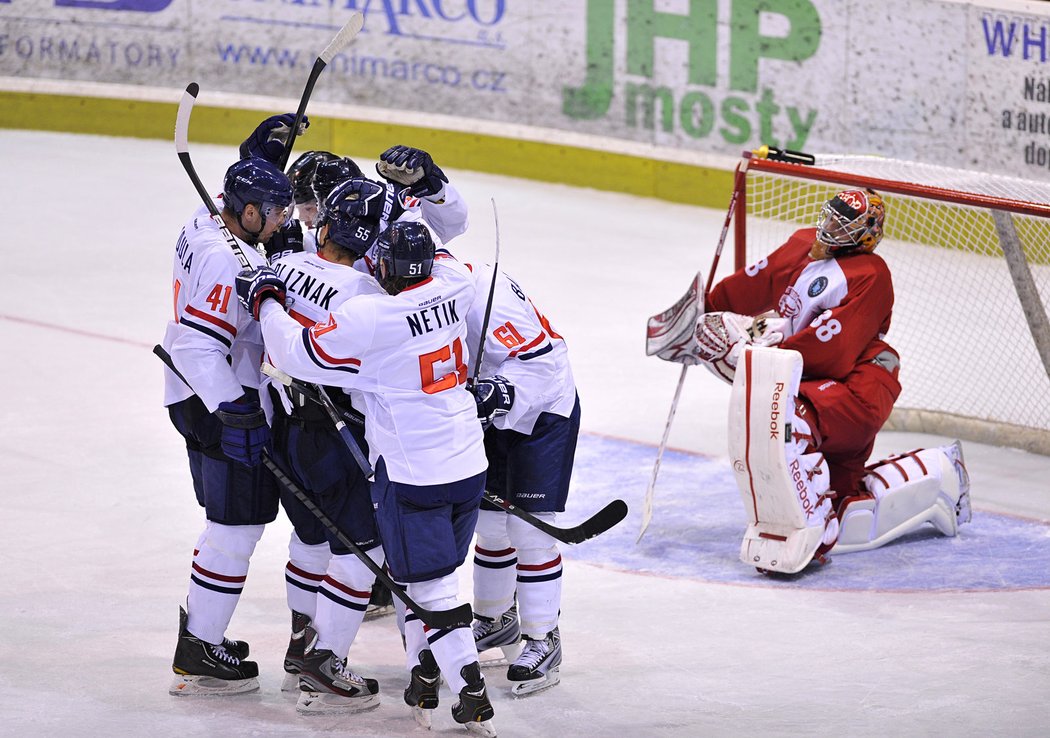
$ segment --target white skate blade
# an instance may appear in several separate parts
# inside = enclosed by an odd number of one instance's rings
[[[175,696],[220,696],[240,694],[258,691],[260,686],[256,677],[242,680],[226,680],[205,676],[183,675],[176,675],[169,689],[169,694]]]
[[[297,712],[304,715],[316,715],[351,714],[373,709],[379,706],[380,700],[379,694],[350,697],[328,693],[305,691],[300,693],[300,695],[296,708]]]
[[[430,731],[432,727],[432,719],[433,709],[425,709],[414,706],[412,708],[413,716],[417,724]]]
[[[473,734],[490,738],[497,738],[497,734],[491,720],[477,722],[468,722],[463,724],[467,731]]]
[[[286,672],[281,687],[281,692],[292,693],[290,692],[299,693],[299,675]]]
[[[515,697],[523,697],[540,692],[555,686],[560,682],[560,667],[554,667],[547,672],[543,677],[526,681],[516,682],[512,683],[511,690],[511,694]]]
[[[520,654],[523,648],[522,642],[520,641],[510,645],[497,647],[486,650],[484,653],[489,653],[493,654],[492,658],[486,659],[479,659],[479,665],[483,669],[508,666],[516,660]],[[502,653],[502,657],[494,655],[498,648]]]

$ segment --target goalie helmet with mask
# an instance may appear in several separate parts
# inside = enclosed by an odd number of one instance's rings
[[[816,242],[810,254],[813,259],[834,258],[855,253],[871,253],[883,237],[885,206],[882,196],[870,188],[842,191],[823,205],[818,218]]]
[[[389,294],[394,295],[429,277],[433,266],[436,247],[429,230],[423,223],[416,221],[395,222],[380,234],[376,242],[377,280]]]
[[[289,217],[293,199],[292,186],[287,176],[274,164],[264,159],[253,157],[236,161],[227,171],[224,179],[223,194],[224,208],[233,213],[241,230],[257,242],[261,233],[274,223],[279,228]],[[260,229],[256,230],[249,229],[242,218],[248,205],[253,205],[262,216]]]

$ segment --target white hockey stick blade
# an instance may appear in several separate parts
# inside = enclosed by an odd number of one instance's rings
[[[641,541],[652,519],[655,488],[662,458],[668,442],[670,430],[674,419],[689,365],[683,365],[670,409],[662,438],[654,465],[653,472],[646,493],[643,509],[642,522],[636,545]]]
[[[193,81],[187,87],[183,94],[177,113],[175,129],[175,135],[176,151],[181,154],[188,153],[188,132],[190,116],[199,91],[199,85]]]
[[[346,23],[329,44],[318,57],[326,65],[344,48],[356,37],[363,27],[364,21],[364,15],[360,12],[355,12]]]
[[[291,386],[293,381],[291,376],[267,362],[263,362],[261,366],[261,371],[265,374],[284,386]]]

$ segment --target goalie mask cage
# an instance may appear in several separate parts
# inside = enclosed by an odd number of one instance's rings
[[[815,226],[821,206],[840,190],[853,187],[874,187],[886,201],[885,235],[877,250],[890,267],[896,294],[888,342],[900,352],[902,392],[885,429],[933,433],[1050,454],[1050,327],[1046,311],[1050,300],[1050,184],[906,161],[863,156],[818,156],[813,166],[761,159],[748,154],[736,177],[738,204],[735,226],[736,269],[753,262],[780,246],[796,229]]]

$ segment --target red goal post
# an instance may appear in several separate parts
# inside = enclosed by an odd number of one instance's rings
[[[886,428],[952,436],[1050,454],[1050,323],[1047,316],[1050,299],[1050,184],[908,161],[866,156],[817,156],[813,166],[776,161],[747,154],[736,182],[738,203],[734,227],[736,268],[741,268],[776,249],[798,228],[813,226],[823,203],[844,187],[870,187],[882,193],[886,202],[886,234],[877,251],[889,264],[895,285],[895,307],[887,340],[902,354],[902,393]]]

